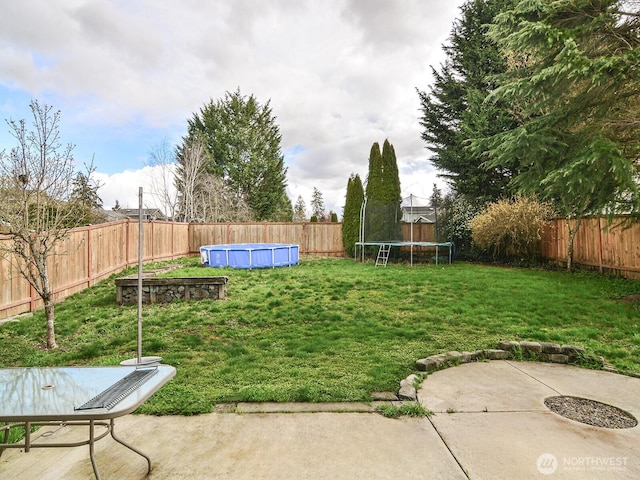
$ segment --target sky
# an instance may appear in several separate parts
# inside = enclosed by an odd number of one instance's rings
[[[281,146],[287,169],[287,192],[293,204],[301,195],[309,210],[314,187],[322,193],[326,210],[342,214],[349,175],[358,173],[365,182],[371,145],[389,139],[396,152],[403,198],[413,194],[413,204],[426,203],[436,182],[443,191],[447,188],[428,158],[432,155],[421,138],[420,105],[416,89],[427,91],[432,80],[431,67],[438,69],[445,58],[442,47],[447,41],[463,0],[3,0],[0,35],[0,119],[30,120],[29,101],[37,100],[61,111],[60,131],[64,142],[75,145],[73,152],[78,170],[93,162],[103,205],[137,208],[139,187],[143,187],[145,207],[161,207],[153,193],[162,173],[152,166],[151,154],[163,145],[172,147],[180,143],[186,132],[187,122],[202,106],[238,89],[245,96],[253,95],[262,104],[269,103],[282,136]],[[16,145],[4,120],[0,125],[0,151]]]

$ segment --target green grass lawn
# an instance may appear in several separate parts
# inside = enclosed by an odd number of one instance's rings
[[[385,268],[344,259],[302,259],[300,265],[288,268],[252,270],[206,269],[199,266],[199,257],[180,260],[186,266],[170,275],[228,275],[228,300],[189,302],[144,306],[143,354],[163,356],[163,362],[177,367],[177,376],[142,407],[141,411],[157,414],[193,414],[211,411],[215,403],[239,401],[367,401],[373,391],[396,391],[400,380],[413,372],[416,359],[451,350],[494,348],[499,340],[526,340],[573,344],[585,347],[589,354],[601,355],[621,370],[640,371],[640,307],[636,299],[640,291],[640,282],[582,273],[516,269],[460,263],[452,265],[389,265]],[[0,326],[0,366],[46,366],[76,364],[99,365],[115,364],[136,355],[137,306],[116,306],[114,277],[70,298],[56,307],[58,351],[44,351],[45,323],[43,312]]]

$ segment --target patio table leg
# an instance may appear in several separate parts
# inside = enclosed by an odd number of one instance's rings
[[[2,427],[4,431],[4,438],[2,442],[4,444],[8,444],[9,437],[11,426],[8,424]],[[4,447],[0,447],[0,458],[5,450],[5,448]]]
[[[119,443],[138,454],[143,457],[147,460],[148,469],[147,472],[147,476],[151,471],[152,467],[151,458],[139,450],[120,439],[115,435],[114,426],[114,421],[113,417],[110,421],[111,423],[111,427],[110,429],[112,438]]]
[[[94,451],[95,436],[94,435],[94,420],[89,420],[89,426],[90,430],[89,433],[89,449],[90,457],[94,473],[96,480],[100,480],[100,476],[95,458]]]

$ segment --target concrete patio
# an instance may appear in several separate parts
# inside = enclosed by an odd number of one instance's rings
[[[485,479],[508,478],[597,479],[640,479],[640,427],[613,429],[592,426],[565,418],[550,411],[544,404],[545,397],[560,395],[579,396],[616,406],[638,417],[640,413],[640,379],[604,372],[563,365],[512,361],[492,361],[466,364],[433,373],[427,377],[418,393],[419,401],[434,413],[432,417],[388,419],[363,404],[239,404],[229,413],[220,412],[190,417],[129,415],[116,421],[116,432],[121,438],[149,455],[154,463],[151,473],[147,478],[145,460],[107,437],[96,444],[96,458],[102,479],[340,479],[385,479],[398,477],[417,479]],[[60,449],[6,450],[0,459],[0,479],[86,479],[94,477],[86,446]],[[83,433],[70,426],[38,431],[42,442],[62,441]]]

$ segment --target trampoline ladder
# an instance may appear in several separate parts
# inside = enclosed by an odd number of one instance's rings
[[[377,267],[379,265],[386,266],[387,264],[390,251],[391,247],[390,245],[380,245],[377,257],[375,266]]]

